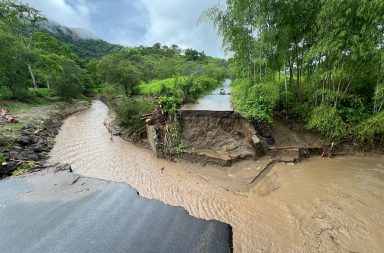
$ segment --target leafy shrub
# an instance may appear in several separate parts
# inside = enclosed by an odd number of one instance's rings
[[[121,86],[118,87],[110,85],[105,85],[102,89],[101,93],[109,97],[120,96],[118,95],[123,95],[125,91],[124,90]]]
[[[35,90],[35,91],[33,90],[35,89],[30,88],[29,91],[31,97],[33,93],[34,92],[36,92],[35,93],[36,97],[41,98],[46,98],[53,97],[55,92],[53,89],[43,88],[39,88]]]
[[[170,97],[166,96],[162,96],[164,97],[161,97],[159,102],[160,102],[161,107],[167,112],[174,112],[177,108],[179,106],[182,104],[182,100],[179,98],[171,96]]]
[[[139,86],[140,94],[145,95],[161,95],[160,103],[165,111],[172,111],[182,104],[195,102],[196,100],[215,89],[220,83],[213,78],[207,77],[182,76],[163,80],[155,80],[148,84],[143,84]]]
[[[142,95],[153,96],[158,96],[162,95],[169,96],[176,96],[182,99],[183,103],[194,102],[200,97],[208,93],[212,90],[218,86],[219,82],[213,78],[208,77],[204,76],[199,77],[191,76],[180,76],[162,80],[155,80],[147,84],[142,84],[138,86],[139,93]]]
[[[153,112],[156,104],[154,100],[137,98],[133,99],[134,98],[124,98],[116,101],[112,103],[114,109],[117,114],[117,123],[121,126],[126,128],[134,132],[135,132],[144,126],[144,122],[142,119],[142,115],[144,115]]]
[[[4,86],[0,86],[0,99],[9,99],[13,98],[13,95],[11,91],[8,87]]]
[[[234,109],[240,113],[244,117],[248,119],[253,121],[257,121],[270,124],[273,122],[273,111],[279,100],[280,96],[279,90],[279,86],[273,82],[269,82],[257,84],[250,86],[247,80],[243,79],[238,79],[233,82],[231,87],[231,91],[233,100]]]
[[[302,122],[308,122],[310,118],[312,109],[308,103],[300,103],[302,104],[295,103],[289,111],[290,116],[291,116],[295,119]]]
[[[169,89],[172,89],[173,87],[174,82],[176,78],[167,78],[169,79],[159,80],[154,80],[147,84],[146,83],[142,84],[141,83],[138,87],[139,94],[144,95],[151,96],[155,96],[163,94]],[[178,77],[179,79],[183,79],[187,77]]]
[[[82,81],[83,72],[77,64],[73,61],[65,58],[62,62],[62,72],[58,75],[52,78],[52,85],[58,96],[59,96],[64,100],[69,100],[70,98],[74,98],[78,97],[82,94],[83,90]]]
[[[4,155],[0,153],[0,166],[4,161],[5,163],[5,156]]]
[[[333,107],[327,106],[321,105],[323,106],[316,107],[312,112],[310,116],[309,122],[307,124],[307,128],[315,131],[320,133],[334,141],[339,141],[347,136],[347,132],[346,127],[340,115],[337,110]]]
[[[354,132],[355,137],[358,143],[365,145],[367,145],[371,148],[376,147],[374,146],[380,147],[384,147],[384,112],[382,112],[377,115],[371,117],[357,125]]]

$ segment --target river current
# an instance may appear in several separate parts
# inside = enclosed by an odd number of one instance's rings
[[[202,178],[197,173],[187,169],[182,163],[175,163],[155,158],[151,151],[136,146],[117,137],[111,137],[104,124],[108,117],[108,109],[102,102],[94,101],[91,109],[73,115],[66,119],[57,139],[56,145],[51,152],[51,162],[70,163],[75,173],[85,176],[126,183],[137,189],[141,196],[152,199],[156,199],[174,206],[182,206],[193,216],[205,219],[216,219],[230,224],[233,228],[234,252],[384,252],[384,156],[348,156],[332,158],[312,158],[295,165],[276,164],[269,173],[250,189],[247,196],[238,195]]]

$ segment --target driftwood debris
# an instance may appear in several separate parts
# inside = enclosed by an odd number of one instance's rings
[[[1,109],[0,114],[0,119],[6,122],[11,123],[15,123],[19,122],[19,120],[10,114],[9,111],[5,110],[6,109]]]

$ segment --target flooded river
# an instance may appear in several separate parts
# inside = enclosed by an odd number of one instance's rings
[[[127,183],[138,190],[142,196],[159,200],[171,205],[184,207],[190,214],[199,218],[220,220],[232,225],[235,252],[384,252],[384,158],[379,156],[375,157],[340,157],[333,159],[313,158],[296,165],[288,165],[278,164],[250,190],[249,196],[240,196],[222,188],[185,169],[183,165],[158,159],[148,150],[137,147],[114,136],[113,141],[104,125],[109,110],[100,102],[94,102],[90,110],[75,114],[66,120],[57,138],[57,142],[51,153],[51,160],[70,163],[76,173],[86,176]]]

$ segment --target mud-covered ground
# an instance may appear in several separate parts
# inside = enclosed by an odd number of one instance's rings
[[[248,162],[241,168],[216,171],[216,175],[220,174],[226,179],[221,181],[220,177],[210,178],[208,167],[202,167],[180,163],[174,163],[156,158],[150,150],[140,148],[117,137],[111,137],[104,124],[108,114],[108,108],[100,102],[94,102],[90,110],[74,114],[66,120],[57,138],[50,162],[63,161],[70,163],[74,171],[82,175],[114,181],[125,182],[139,191],[142,196],[159,200],[171,205],[184,207],[191,215],[206,219],[215,219],[228,223],[232,226],[235,252],[381,252],[384,247],[384,166],[384,156],[345,156],[332,159],[315,157],[295,165],[275,164],[246,189],[246,194],[240,194],[224,188],[220,183],[228,185],[232,177],[234,186],[245,175],[258,170],[264,164]]]
[[[0,119],[0,153],[7,161],[0,165],[0,178],[9,176],[20,167],[23,170],[31,169],[36,166],[35,162],[42,161],[46,159],[50,150],[53,148],[56,136],[59,131],[62,124],[62,120],[73,113],[87,109],[91,104],[87,101],[76,101],[72,103],[65,103],[59,102],[43,105],[34,105],[18,103],[11,101],[7,103],[1,102],[0,107],[7,110],[17,121],[12,123]]]

